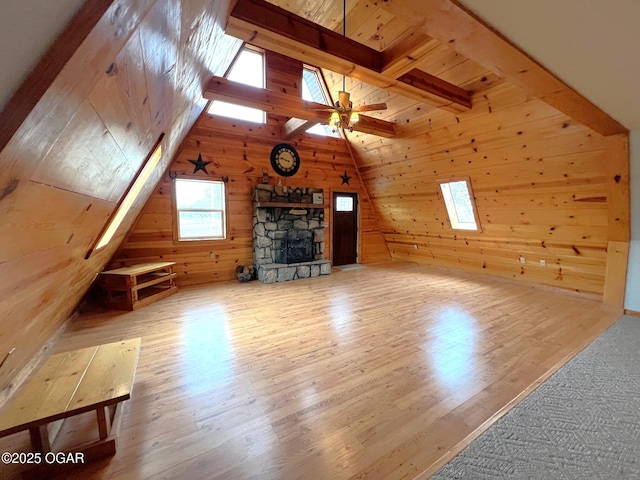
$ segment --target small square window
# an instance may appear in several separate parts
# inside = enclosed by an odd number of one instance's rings
[[[353,211],[354,207],[354,201],[353,197],[349,196],[337,196],[335,200],[335,210],[341,212],[349,212]]]
[[[439,183],[451,225],[453,229],[480,231],[480,225],[478,219],[477,211],[472,193],[470,179],[460,179]]]
[[[175,193],[177,214],[178,240],[205,240],[224,239],[226,235],[225,223],[225,184],[220,181],[207,181],[184,179],[175,179]]]

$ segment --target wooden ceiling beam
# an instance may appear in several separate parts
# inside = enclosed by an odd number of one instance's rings
[[[208,83],[203,96],[209,100],[220,100],[265,111],[269,114],[313,120],[319,123],[325,122],[330,114],[319,109],[331,107],[317,103],[303,100],[295,96],[277,91],[259,88],[231,81],[223,77],[214,76]]]
[[[235,104],[259,109],[273,115],[282,115],[315,123],[321,123],[326,124],[330,114],[330,106],[304,100],[296,96],[272,90],[262,89],[231,81],[223,77],[214,76],[208,83],[203,94],[204,98],[211,100],[220,100],[230,102]],[[395,136],[395,127],[393,123],[388,122],[363,115],[360,115],[360,121],[354,126],[354,130],[390,138]]]
[[[393,78],[398,78],[416,68],[422,58],[430,54],[434,48],[437,48],[441,43],[425,34],[421,29],[415,28],[405,39],[382,52],[383,58],[383,66],[381,73]]]
[[[432,91],[439,91],[443,98],[447,98],[452,101],[470,108],[472,106],[470,93],[466,90],[460,87],[450,88],[453,86],[445,81],[418,69],[414,69],[398,78],[399,81],[424,89],[428,88]]]
[[[313,120],[308,120],[296,118],[291,118],[284,124],[281,130],[281,139],[288,140],[294,138],[303,133],[310,128],[319,123]]]
[[[406,21],[423,29],[424,33],[443,43],[452,45],[456,51],[524,89],[527,93],[540,99],[579,122],[604,135],[611,135],[629,132],[626,128],[595,105],[563,82],[471,12],[454,0],[388,0],[380,3],[380,7]]]
[[[237,19],[277,32],[286,37],[304,44],[312,48],[322,50],[349,62],[364,66],[369,69],[379,71],[382,66],[382,56],[375,50],[340,34],[312,22],[275,5],[262,0],[238,0],[235,7],[232,11],[231,16]]]
[[[442,81],[441,89],[432,89],[429,81],[412,85],[381,73],[385,60],[383,54],[269,3],[263,0],[238,0],[228,20],[225,32],[230,35],[262,48],[355,78],[370,85],[455,113],[466,112],[469,108],[467,103],[454,100],[459,94],[459,87]],[[443,97],[442,86],[450,86],[450,93]]]

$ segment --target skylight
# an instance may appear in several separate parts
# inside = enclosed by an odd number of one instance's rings
[[[305,66],[303,70],[302,97],[305,100],[328,105],[330,104],[327,93],[325,93],[318,70],[312,67]],[[339,137],[339,134],[333,130],[329,125],[317,124],[307,130],[307,132],[324,136]]]
[[[234,62],[226,77],[230,80],[259,88],[265,88],[265,79],[264,56],[261,52],[245,47],[241,51]],[[209,113],[221,116],[258,123],[266,124],[266,116],[264,111],[258,109],[237,105],[230,103],[216,100],[213,101],[208,110]]]
[[[106,228],[102,233],[94,248],[87,255],[86,259],[91,255],[92,251],[100,249],[107,245],[113,237],[143,188],[149,178],[162,157],[162,149],[160,141],[159,141],[140,172],[121,202]]]
[[[440,186],[451,225],[453,229],[469,230],[480,231],[475,204],[471,192],[470,180],[466,179],[444,182],[440,182]]]

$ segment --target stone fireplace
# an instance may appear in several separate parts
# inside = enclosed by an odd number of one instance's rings
[[[254,193],[253,243],[254,263],[257,269],[258,279],[265,283],[271,283],[319,276],[331,273],[330,261],[324,259],[324,223],[325,207],[322,189],[268,185],[257,185]]]

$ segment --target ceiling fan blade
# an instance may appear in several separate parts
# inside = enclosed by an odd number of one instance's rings
[[[353,108],[354,111],[359,112],[363,112],[379,110],[384,110],[388,109],[386,103],[380,103],[376,104],[364,105],[358,106]]]
[[[335,107],[329,106],[328,105],[325,107],[305,107],[305,110],[314,111],[328,111],[328,112],[336,110],[335,109]]]

